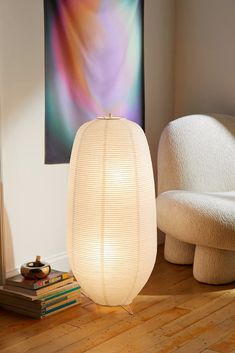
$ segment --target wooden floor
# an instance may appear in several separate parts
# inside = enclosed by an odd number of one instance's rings
[[[196,353],[200,352],[211,353],[215,352],[228,353],[235,352],[235,283],[227,286],[211,286],[200,284],[192,278],[192,266],[179,266],[170,264],[164,261],[162,248],[160,247],[156,266],[150,279],[143,291],[135,300],[132,306],[135,315],[130,315],[121,308],[112,308],[97,306],[93,303],[69,309],[64,312],[40,321],[26,318],[0,309],[0,353],[50,353],[54,352],[67,353],[76,353],[80,352],[101,353],[125,352],[138,353],[155,353],[159,352]]]

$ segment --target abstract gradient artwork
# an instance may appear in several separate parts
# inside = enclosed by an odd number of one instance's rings
[[[144,120],[143,46],[143,0],[44,0],[45,24],[45,163],[50,164],[69,162],[73,142],[77,129],[85,122],[99,116],[107,115],[111,113],[116,116],[121,116],[139,123],[143,128]]]

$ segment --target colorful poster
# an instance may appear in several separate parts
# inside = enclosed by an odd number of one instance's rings
[[[44,0],[45,24],[45,164],[68,163],[74,138],[77,130],[83,123],[100,116],[111,114],[117,116],[121,116],[136,122],[143,127],[144,121],[144,93],[143,70],[143,0]]]

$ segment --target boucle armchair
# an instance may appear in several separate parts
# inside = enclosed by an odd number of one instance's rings
[[[235,118],[227,115],[213,114],[211,115],[194,115],[183,117],[169,123],[164,130],[160,139],[158,154],[158,196],[157,200],[158,226],[166,235],[164,253],[167,261],[177,264],[193,264],[193,270],[194,276],[198,281],[211,284],[222,284],[235,281]]]

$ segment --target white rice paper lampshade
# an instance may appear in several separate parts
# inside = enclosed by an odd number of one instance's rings
[[[157,249],[156,219],[154,183],[150,153],[147,141],[142,129],[135,123],[123,118],[113,117],[103,117],[83,124],[78,131],[74,141],[70,163],[69,192],[68,250],[71,267],[83,290],[93,301],[99,304],[112,306],[130,304],[146,283],[152,271],[155,262]]]

